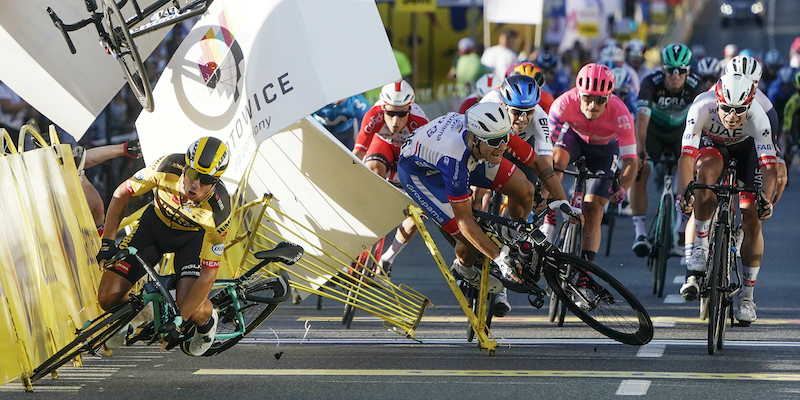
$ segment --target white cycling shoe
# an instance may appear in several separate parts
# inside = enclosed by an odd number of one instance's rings
[[[456,271],[462,278],[470,284],[476,287],[480,287],[481,271],[471,266],[469,268],[465,267],[456,259],[453,262],[451,269]],[[488,289],[488,293],[497,294],[501,292],[504,286],[500,280],[490,274],[489,276]]]
[[[195,327],[195,332],[191,341],[189,342],[188,351],[191,355],[197,357],[201,356],[207,352],[213,344],[217,328],[218,320],[218,314],[216,310],[212,308],[212,314],[213,324],[210,330],[206,333],[201,333]]]

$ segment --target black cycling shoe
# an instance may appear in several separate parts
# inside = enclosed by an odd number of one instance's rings
[[[635,241],[632,247],[632,251],[634,252],[636,256],[642,258],[647,256],[650,252],[651,246],[646,236],[639,236]]]

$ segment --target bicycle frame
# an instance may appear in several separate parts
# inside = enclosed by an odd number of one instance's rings
[[[648,236],[653,245],[648,256],[648,265],[651,269],[653,274],[653,293],[662,298],[666,271],[667,261],[671,256],[673,248],[674,222],[675,215],[673,186],[674,174],[677,162],[671,151],[667,150],[662,154],[658,163],[664,167],[661,196],[655,217],[652,221]]]

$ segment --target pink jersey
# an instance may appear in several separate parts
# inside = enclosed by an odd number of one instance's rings
[[[556,143],[561,133],[567,129],[572,129],[584,141],[590,144],[607,144],[615,139],[619,141],[620,158],[636,158],[636,140],[634,130],[633,117],[624,102],[612,94],[603,113],[598,119],[590,121],[583,114],[580,109],[580,100],[576,87],[559,96],[553,103],[549,112],[550,125],[552,130],[552,142]]]
[[[362,121],[360,130],[356,140],[355,149],[367,151],[373,138],[376,135],[386,142],[398,147],[402,145],[411,133],[419,127],[429,122],[424,112],[418,105],[412,104],[410,113],[405,127],[398,133],[393,133],[386,127],[382,105],[375,105],[366,113]]]

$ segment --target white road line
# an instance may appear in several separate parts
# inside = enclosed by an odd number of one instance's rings
[[[676,326],[676,321],[664,320],[655,320],[657,321],[653,321],[653,324],[654,328],[672,328]]]
[[[623,380],[617,390],[616,395],[628,395],[641,396],[646,394],[649,388],[651,381],[645,380]]]
[[[668,294],[664,299],[663,303],[666,304],[681,304],[686,302],[682,297],[680,294]]]
[[[637,357],[648,358],[658,358],[660,357],[665,353],[666,345],[662,343],[651,343],[640,347],[639,351],[637,353]]]
[[[673,284],[683,284],[685,277],[684,275],[678,275],[677,277],[676,275],[673,281]]]
[[[280,344],[296,344],[305,343],[311,345],[379,345],[383,344],[390,345],[415,344],[436,345],[464,345],[474,347],[474,343],[470,343],[463,339],[431,339],[419,338],[415,340],[400,338],[387,338],[383,339],[377,338],[366,339],[322,338],[301,340],[296,338],[282,338]],[[610,339],[546,339],[528,338],[526,339],[502,339],[497,341],[500,346],[517,345],[602,345],[628,346]],[[783,347],[800,348],[800,342],[786,341],[744,341],[726,340],[724,345],[729,347],[778,348]],[[694,347],[707,346],[707,339],[676,339],[674,340],[652,340],[650,344],[662,344],[668,346],[689,346]],[[259,344],[275,346],[278,342],[273,339],[255,339],[243,338],[240,344]]]

